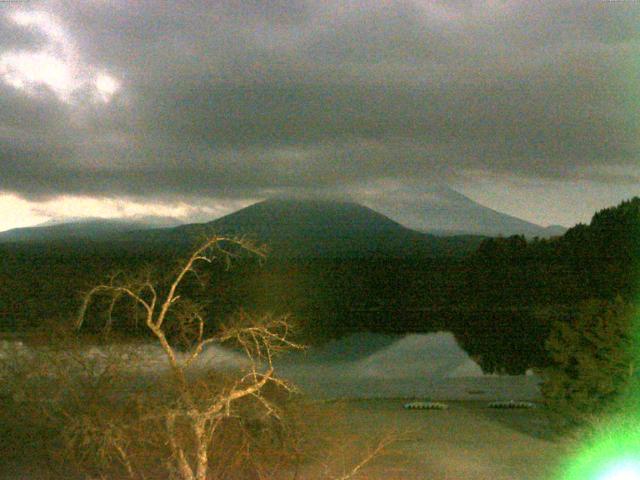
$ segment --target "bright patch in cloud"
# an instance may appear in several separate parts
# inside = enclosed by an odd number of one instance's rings
[[[53,92],[62,102],[73,103],[75,96],[86,91],[95,99],[108,103],[120,88],[120,81],[105,72],[99,72],[92,66],[82,62],[80,53],[71,37],[55,17],[43,11],[18,11],[8,15],[7,20],[21,27],[35,30],[44,35],[47,40],[44,46],[36,50],[6,51],[0,55],[0,77],[6,84],[33,95],[43,86]]]
[[[53,17],[46,12],[40,11],[16,11],[9,15],[9,18],[16,24],[20,26],[36,28],[44,33],[53,40],[54,40],[60,43],[68,43],[63,29],[56,21]]]
[[[99,198],[84,196],[63,196],[43,202],[28,201],[12,194],[0,194],[0,211],[4,212],[0,220],[0,231],[21,227],[32,226],[49,221],[69,221],[84,218],[107,218],[134,219],[144,217],[170,217],[182,222],[203,222],[210,221],[249,205],[256,200],[231,201],[201,200],[196,203],[189,203],[184,201],[168,202],[170,201],[146,202],[122,199]]]
[[[95,82],[95,86],[98,94],[103,101],[108,102],[111,98],[120,88],[120,83],[117,79],[105,73],[101,73],[96,76]]]
[[[183,218],[194,212],[195,208],[183,202],[171,203],[158,203],[130,201],[121,199],[107,199],[77,196],[63,196],[52,200],[33,205],[34,211],[55,219],[88,217],[101,218],[127,218],[145,216],[161,216]]]
[[[29,202],[13,194],[0,194],[0,212],[3,212],[0,216],[0,231],[16,228],[30,226],[45,222],[50,219],[46,215],[40,214],[33,211],[33,205]]]
[[[44,85],[54,92],[61,98],[67,100],[72,92],[78,87],[71,70],[65,62],[45,51],[33,53],[25,52],[6,53],[0,60],[0,71],[6,83],[18,89],[32,91],[39,85]]]

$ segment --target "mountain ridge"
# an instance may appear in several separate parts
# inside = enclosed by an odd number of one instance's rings
[[[438,235],[467,235],[500,236],[523,235],[529,238],[537,237],[546,238],[561,235],[568,229],[562,226],[553,226],[544,227],[536,224],[482,205],[463,194],[445,185],[431,185],[401,184],[391,191],[393,202],[371,196],[365,200],[364,204],[392,218],[404,218],[403,224],[415,230]]]
[[[394,215],[385,214],[366,204],[361,204],[349,199],[333,199],[325,197],[277,197],[261,201],[222,217],[205,223],[193,223],[161,228],[139,219],[89,219],[77,222],[16,229],[0,233],[0,241],[67,241],[122,242],[142,248],[151,243],[179,249],[190,247],[202,237],[216,233],[229,236],[246,237],[269,247],[272,256],[278,258],[348,258],[381,257],[403,258],[412,257],[456,256],[472,252],[487,235],[469,232],[480,231],[489,224],[519,226],[518,234],[529,236],[554,236],[555,232],[482,206],[460,193],[447,187],[425,188],[419,194],[414,187],[402,187],[398,196],[400,207],[408,191],[413,199],[430,200],[429,208],[422,208],[420,217],[435,222],[458,216],[455,221],[466,218],[467,228],[438,230],[409,228],[394,219]],[[475,225],[467,217],[476,211]]]
[[[31,227],[20,227],[0,232],[0,241],[29,242],[53,241],[74,239],[97,240],[104,240],[116,238],[123,233],[131,231],[164,228],[170,228],[179,222],[171,217],[141,217],[132,219],[120,218],[83,218],[65,222],[51,221]]]

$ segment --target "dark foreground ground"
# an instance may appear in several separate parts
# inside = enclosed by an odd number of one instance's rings
[[[559,463],[567,450],[567,442],[554,437],[550,424],[542,408],[522,410],[488,409],[486,402],[448,402],[448,410],[403,410],[404,400],[377,399],[340,402],[337,409],[343,413],[330,427],[337,438],[352,435],[356,443],[374,445],[377,438],[384,436],[386,432],[396,432],[398,440],[387,448],[386,454],[375,459],[363,470],[361,478],[373,479],[486,480],[524,480],[553,479]],[[333,461],[345,465],[357,464],[357,456],[362,456],[363,449],[346,448],[341,459],[339,454]],[[336,408],[335,404],[327,403],[323,408]]]
[[[567,442],[554,436],[543,409],[512,410],[489,409],[486,402],[449,402],[448,410],[403,410],[404,399],[377,399],[373,400],[349,400],[321,403],[314,406],[317,415],[327,419],[311,425],[324,438],[340,438],[340,443],[329,453],[324,449],[318,452],[318,462],[302,468],[295,477],[300,480],[338,478],[357,464],[376,444],[379,439],[389,435],[397,440],[385,449],[385,453],[374,458],[354,478],[373,480],[416,479],[444,480],[543,480],[556,478],[555,472],[567,449]],[[0,475],[3,480],[29,479],[38,480],[49,478],[46,472],[39,471],[26,465],[16,466],[5,465]]]
[[[417,371],[414,379],[372,376],[378,363],[387,370],[397,364],[417,369],[411,362],[417,358],[432,369],[439,364],[446,373],[466,364],[467,359],[446,348],[430,361],[425,362],[425,353],[448,343],[430,341],[443,336],[407,336],[396,345],[372,356],[374,362],[368,357],[334,364],[326,361],[287,364],[288,373],[313,400],[301,400],[313,415],[303,415],[303,428],[310,430],[302,436],[322,441],[307,446],[313,458],[296,475],[292,472],[282,480],[339,479],[361,461],[380,439],[390,436],[395,441],[363,468],[355,478],[375,480],[414,479],[445,480],[542,480],[558,478],[555,473],[567,450],[567,442],[554,436],[544,408],[516,410],[486,408],[490,400],[533,399],[538,397],[537,380],[532,376],[509,377],[481,376],[443,378],[440,382],[424,382],[430,371]],[[29,452],[27,444],[22,447],[17,464],[0,460],[0,480],[55,480],[41,467],[28,464],[38,457],[37,452]],[[393,393],[405,396],[426,394],[433,399],[460,399],[448,402],[448,410],[405,410],[402,405],[409,400],[392,398]],[[160,374],[166,362],[152,346],[145,349],[138,345],[134,348],[146,362],[139,363],[147,375]],[[217,361],[235,366],[237,354],[219,348],[203,355],[202,361]],[[315,401],[324,397],[357,397],[367,395],[369,399]],[[13,443],[0,427],[0,442]],[[383,394],[386,398],[371,398]]]

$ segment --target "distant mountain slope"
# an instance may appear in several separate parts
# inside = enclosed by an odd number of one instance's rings
[[[305,257],[326,258],[348,258],[378,256],[383,257],[402,257],[464,254],[473,250],[480,244],[481,238],[468,236],[441,238],[412,230],[371,209],[353,202],[315,199],[274,199],[260,202],[206,224],[194,224],[143,233],[146,237],[176,242],[208,232],[213,232],[234,236],[246,236],[268,246],[272,256],[295,258]]]
[[[172,226],[179,223],[176,219],[165,217],[145,217],[136,220],[116,219],[86,219],[64,223],[45,224],[33,227],[17,228],[0,232],[0,241],[9,242],[36,242],[70,240],[110,240],[118,238],[125,232]]]
[[[404,185],[393,192],[393,202],[384,201],[374,198],[368,199],[365,204],[395,219],[402,219],[402,223],[408,227],[420,231],[441,235],[455,235],[466,234],[492,236],[508,236],[521,234],[531,238],[536,236],[546,238],[561,235],[568,229],[561,226],[543,227],[527,221],[505,214],[484,206],[444,185],[430,186]]]

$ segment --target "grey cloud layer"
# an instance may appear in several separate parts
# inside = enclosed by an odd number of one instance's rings
[[[77,193],[243,197],[270,191],[332,189],[378,178],[449,179],[473,171],[541,178],[590,178],[614,182],[621,179],[601,173],[602,167],[636,165],[639,149],[637,93],[640,5],[632,2],[483,2],[373,1],[343,2],[263,1],[175,2],[152,0],[140,2],[64,2],[28,3],[29,8],[42,7],[62,20],[87,62],[110,71],[123,80],[122,94],[112,105],[75,107],[61,104],[52,94],[30,98],[3,85],[0,89],[0,188],[33,197]],[[26,48],[43,40],[31,33],[0,23],[1,48]]]

